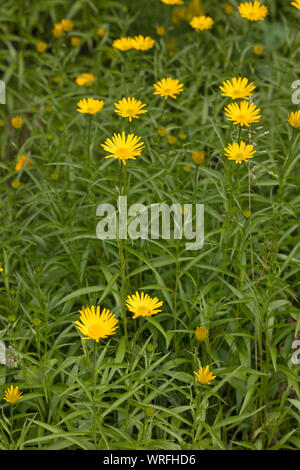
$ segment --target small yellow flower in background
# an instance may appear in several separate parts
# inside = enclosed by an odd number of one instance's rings
[[[81,42],[81,38],[73,36],[72,36],[70,40],[72,46],[76,47],[80,46]]]
[[[242,18],[245,18],[251,21],[253,21],[264,20],[265,18],[268,14],[268,7],[264,5],[263,5],[257,0],[253,1],[255,2],[245,2],[240,4],[238,8],[240,14]]]
[[[11,123],[12,127],[16,129],[20,129],[23,125],[24,124],[24,120],[20,116],[16,116],[11,118]]]
[[[134,313],[133,319],[140,317],[140,316],[145,317],[154,315],[162,311],[158,308],[163,305],[163,301],[159,301],[158,297],[152,298],[147,294],[136,292],[136,293],[128,297],[126,301],[126,306],[130,312]]]
[[[204,367],[206,368],[200,367],[200,368],[198,372],[196,372],[194,371],[195,376],[196,374],[197,379],[200,384],[210,384],[210,381],[216,378],[216,376],[213,376],[213,372],[209,370],[209,366]]]
[[[183,132],[179,133],[179,138],[182,140],[186,140],[187,136],[187,134]]]
[[[125,118],[128,118],[130,122],[131,122],[133,118],[139,118],[139,114],[142,114],[147,112],[147,110],[143,109],[146,105],[141,102],[140,100],[136,100],[133,96],[133,98],[128,97],[130,98],[122,98],[118,103],[114,103],[116,109],[115,110],[116,113]]]
[[[1,119],[0,120],[0,127],[3,127],[5,125],[5,121]]]
[[[259,113],[260,109],[255,106],[253,102],[249,105],[248,101],[242,101],[240,104],[234,103],[229,104],[225,109],[225,114],[228,120],[233,121],[237,125],[245,126],[249,127],[249,124],[256,122],[258,122],[261,116]]]
[[[260,55],[263,53],[263,47],[259,46],[260,45],[255,45],[253,48],[253,50],[254,54],[259,56]]]
[[[158,130],[157,131],[159,136],[161,137],[165,137],[167,134],[167,129],[165,128],[158,128]]]
[[[2,263],[0,263],[0,272],[3,272]]]
[[[34,319],[33,317],[32,324],[37,327],[41,325],[41,321],[38,317],[35,317]]]
[[[62,36],[63,32],[63,28],[61,23],[56,23],[58,24],[55,24],[52,31],[53,31],[53,36],[58,38]]]
[[[154,46],[155,42],[155,40],[154,40],[150,37],[149,36],[145,37],[141,35],[138,35],[133,38],[132,39],[133,48],[137,50],[140,50],[145,51],[150,49]]]
[[[239,77],[238,79],[234,77],[231,82],[228,80],[223,82],[219,87],[222,92],[222,96],[226,96],[236,100],[240,98],[244,99],[248,99],[251,95],[252,96],[255,89],[256,88],[253,83],[248,84],[248,79]]]
[[[46,51],[48,46],[46,42],[39,42],[36,47],[37,51],[41,53],[45,52]]]
[[[291,126],[296,128],[300,128],[300,110],[299,110],[295,112],[291,112],[289,116],[288,117],[288,121]]]
[[[18,180],[13,180],[11,183],[11,187],[14,189],[18,189],[21,185],[21,182]]]
[[[117,325],[118,321],[115,315],[108,310],[104,308],[100,314],[100,306],[92,306],[90,307],[84,307],[78,312],[81,314],[80,321],[75,321],[74,323],[80,332],[85,336],[83,339],[92,339],[99,343],[99,338],[105,338],[116,333]]]
[[[252,214],[250,210],[247,210],[243,211],[243,214],[245,218],[247,218],[251,217]]]
[[[145,410],[145,412],[146,416],[150,418],[154,416],[155,412],[155,410],[153,408],[149,407],[148,406]]]
[[[195,164],[199,165],[200,164],[204,161],[205,157],[205,152],[203,150],[199,151],[197,150],[192,152],[192,158]]]
[[[97,100],[93,98],[89,98],[85,99],[85,98],[80,100],[77,104],[78,108],[77,109],[78,112],[86,114],[94,115],[100,111],[103,107],[104,103],[103,100]]]
[[[129,37],[123,37],[119,39],[117,39],[112,43],[113,48],[117,49],[121,51],[127,51],[134,48],[133,38]]]
[[[76,81],[77,85],[89,87],[93,85],[93,83],[96,79],[96,78],[93,74],[89,73],[82,73],[81,75],[77,77],[75,81]]]
[[[59,176],[60,175],[56,172],[52,172],[54,173],[51,173],[50,178],[54,180],[58,180]]]
[[[211,29],[214,23],[214,22],[211,17],[202,15],[203,16],[193,17],[189,24],[197,31],[201,31],[209,29]]]
[[[21,398],[22,396],[22,392],[19,391],[19,387],[18,386],[16,387],[11,386],[11,387],[6,389],[4,397],[4,401],[5,400],[12,405],[16,404]]]
[[[169,97],[176,99],[176,95],[182,92],[183,91],[183,87],[184,85],[180,83],[177,79],[175,79],[168,77],[169,78],[164,78],[153,85],[155,89],[154,95],[159,95],[165,98],[166,99]]]
[[[32,162],[26,155],[22,154],[18,159],[17,163],[15,167],[16,172],[17,171],[20,171],[24,165],[25,165],[25,168],[29,168],[30,167]],[[26,166],[25,164],[26,163]]]
[[[60,24],[61,24],[63,31],[68,32],[72,31],[74,27],[74,23],[69,19],[63,19]]]
[[[168,5],[180,5],[184,4],[183,0],[160,0],[164,3]]]
[[[62,77],[61,76],[57,76],[53,78],[53,80],[55,83],[59,83],[62,79]]]
[[[236,143],[230,144],[223,150],[225,150],[225,154],[228,158],[230,160],[234,160],[237,164],[241,164],[243,161],[248,162],[248,158],[249,159],[253,158],[255,152],[253,145],[247,144],[241,140],[240,144]]]
[[[226,4],[224,7],[225,13],[228,15],[232,14],[234,11],[234,7],[230,4]]]
[[[195,331],[195,335],[196,339],[200,342],[204,341],[208,338],[209,334],[209,330],[206,328],[202,326],[198,326]]]
[[[106,29],[104,28],[98,28],[97,33],[98,36],[100,37],[104,37],[106,33]]]
[[[158,26],[156,30],[157,34],[160,36],[164,36],[166,34],[166,30],[164,26]]]
[[[174,136],[171,135],[167,137],[169,138],[167,139],[169,144],[175,144],[177,142],[177,138]]]
[[[185,20],[186,16],[185,9],[180,8],[182,9],[176,8],[178,9],[174,9],[172,15],[172,23],[175,25],[179,24],[181,21]]]
[[[142,150],[144,147],[144,142],[139,142],[141,138],[134,135],[135,134],[130,134],[126,137],[124,130],[121,135],[115,133],[112,139],[106,139],[105,143],[101,145],[105,151],[109,152],[109,155],[104,158],[111,158],[120,159],[125,166],[128,159],[136,159],[136,155],[137,156],[141,155]]]
[[[189,165],[185,165],[183,168],[185,172],[190,172],[191,168]]]
[[[292,2],[291,1],[291,5],[295,7],[299,10],[300,10],[300,0],[296,0]]]

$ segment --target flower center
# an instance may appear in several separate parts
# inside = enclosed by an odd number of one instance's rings
[[[237,153],[236,156],[236,160],[243,160],[244,159],[244,155],[241,153]]]
[[[89,336],[93,337],[94,338],[99,338],[101,336],[103,328],[102,327],[99,323],[97,323],[89,326],[88,331]]]
[[[118,158],[123,159],[129,158],[128,157],[128,148],[126,147],[122,147],[118,148],[116,153],[118,157]]]
[[[150,310],[149,309],[148,307],[142,305],[137,307],[137,314],[141,316],[146,316],[148,315]]]

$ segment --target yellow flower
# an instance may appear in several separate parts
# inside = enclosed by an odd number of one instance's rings
[[[248,159],[253,158],[255,152],[253,145],[246,145],[245,142],[241,141],[240,144],[236,143],[230,144],[223,150],[225,150],[225,154],[228,158],[230,160],[234,160],[237,164],[241,164],[242,162],[243,161],[248,162]]]
[[[136,293],[128,297],[126,301],[126,306],[130,312],[134,313],[133,319],[141,316],[143,317],[152,316],[162,311],[158,308],[163,305],[163,301],[159,301],[157,297],[152,298],[147,294],[136,292]]]
[[[69,32],[73,30],[74,26],[73,22],[69,19],[63,19],[60,24],[61,24],[62,27],[65,32]]]
[[[139,114],[142,114],[147,112],[148,111],[143,109],[146,105],[141,102],[142,101],[137,100],[133,97],[134,98],[123,98],[117,103],[115,103],[115,108],[116,106],[115,112],[121,116],[125,118],[128,118],[130,122],[131,122],[133,118],[139,118]]]
[[[240,4],[238,8],[241,16],[242,17],[252,21],[264,20],[265,18],[268,14],[268,7],[264,5],[263,5],[257,0],[253,1],[255,2],[245,2]]]
[[[63,27],[61,23],[58,23],[54,25],[53,31],[53,35],[58,38],[59,37],[61,37],[63,33]]]
[[[164,36],[166,34],[166,30],[164,26],[158,26],[156,30],[157,34],[160,36]]]
[[[94,115],[100,111],[103,107],[104,103],[103,100],[98,100],[91,98],[84,99],[86,98],[84,98],[77,103],[78,108],[77,109],[78,112],[86,114]]]
[[[259,113],[260,109],[256,107],[253,103],[250,104],[246,101],[242,101],[240,104],[234,103],[229,104],[225,109],[225,114],[228,120],[232,121],[236,124],[243,126],[244,125],[248,127],[250,123],[258,122],[261,116]]]
[[[288,117],[288,121],[290,125],[296,128],[299,128],[300,126],[300,110],[299,110],[295,112],[291,112],[289,116]]]
[[[178,9],[174,9],[172,15],[172,23],[176,25],[180,23],[180,21],[186,20],[185,19],[185,15],[186,17],[185,10],[186,9],[180,9],[176,8]]]
[[[259,46],[260,45],[255,45],[253,48],[253,50],[254,54],[259,55],[261,55],[263,52],[263,47]]]
[[[300,10],[300,0],[296,0],[292,2],[291,1],[291,5],[295,7],[299,10]]]
[[[59,176],[60,175],[56,172],[52,172],[54,173],[51,173],[50,177],[52,178],[50,179],[57,180],[58,180]]]
[[[164,3],[168,5],[182,5],[184,3],[183,0],[160,0]]]
[[[21,398],[22,396],[22,392],[20,392],[18,386],[14,388],[12,385],[11,387],[6,389],[4,397],[4,401],[5,400],[12,405],[16,404]]]
[[[192,152],[192,158],[195,164],[199,165],[200,164],[204,161],[205,157],[205,152],[203,150],[199,151],[197,150]]]
[[[21,182],[17,180],[13,180],[11,183],[11,187],[14,189],[18,189],[21,185]]]
[[[75,321],[74,323],[80,332],[85,336],[83,339],[92,339],[99,343],[99,338],[105,338],[116,333],[117,325],[118,321],[115,315],[108,310],[104,308],[100,314],[100,306],[92,306],[90,307],[84,307],[78,312],[81,314],[80,321]]]
[[[59,83],[62,79],[62,77],[61,76],[57,76],[53,78],[53,80],[55,83]]]
[[[19,129],[23,126],[24,122],[24,121],[21,116],[16,116],[12,118],[11,119],[11,123],[12,127],[16,128],[14,129]]]
[[[30,167],[32,162],[26,155],[22,154],[18,159],[17,163],[15,167],[16,172],[17,171],[20,171],[24,165],[25,165],[25,169],[26,168]],[[26,166],[25,164],[26,163]]]
[[[166,99],[169,97],[176,99],[176,94],[182,93],[183,89],[183,84],[180,84],[178,80],[168,77],[170,78],[164,78],[153,85],[155,89],[154,95],[159,95],[165,98]]]
[[[36,47],[37,51],[42,53],[46,51],[48,46],[46,42],[39,42]]]
[[[191,168],[189,165],[185,165],[183,168],[185,172],[190,172]]]
[[[154,40],[150,37],[149,36],[145,37],[141,35],[139,35],[132,38],[132,47],[135,49],[145,51],[150,49],[154,46],[155,42],[155,40]]]
[[[105,143],[101,145],[105,151],[109,152],[109,155],[104,158],[111,158],[120,159],[125,166],[128,159],[136,159],[135,157],[140,155],[144,146],[144,142],[139,142],[141,138],[136,136],[133,134],[128,134],[127,138],[123,130],[122,134],[116,134],[110,139],[106,139]]]
[[[75,81],[76,81],[77,85],[82,86],[90,87],[96,79],[96,78],[93,74],[89,73],[82,73],[81,75],[77,77]]]
[[[232,14],[234,10],[233,6],[229,4],[226,4],[224,7],[225,13],[228,15]]]
[[[180,133],[179,134],[179,138],[182,140],[186,140],[187,136],[188,135],[183,132],[182,132]]]
[[[73,36],[72,36],[70,40],[71,41],[71,45],[75,47],[76,47],[80,46],[81,42],[81,38]]]
[[[167,129],[165,128],[158,128],[158,132],[157,130],[159,136],[161,137],[165,137],[167,134]]]
[[[106,29],[102,28],[98,28],[97,33],[99,37],[104,37],[106,33]]]
[[[193,17],[189,24],[197,31],[199,32],[200,31],[206,30],[212,28],[214,22],[211,17],[206,16],[202,15],[203,16]]]
[[[253,83],[248,84],[248,79],[239,77],[238,79],[234,77],[231,82],[228,80],[223,82],[219,88],[223,91],[222,96],[226,96],[235,99],[240,99],[238,98],[247,99],[253,95],[253,91],[256,89]]]
[[[0,272],[3,272],[2,264],[0,262]]]
[[[168,136],[168,140],[167,138],[169,144],[175,144],[177,140],[178,139],[174,136]]]
[[[204,341],[208,338],[209,332],[210,331],[206,328],[202,326],[198,326],[195,331],[195,335],[196,339],[200,342]]]
[[[134,48],[134,46],[133,39],[130,37],[123,37],[119,39],[118,39],[113,42],[113,47],[116,49],[123,51],[127,51],[133,48]]]
[[[209,366],[204,367],[206,368],[200,367],[200,368],[198,372],[193,371],[196,376],[199,383],[204,384],[210,384],[210,381],[214,379],[215,379],[216,376],[213,376],[213,375],[212,371],[209,370]]]

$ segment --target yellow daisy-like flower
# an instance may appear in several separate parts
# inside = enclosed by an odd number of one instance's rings
[[[48,46],[46,42],[39,42],[36,47],[37,51],[41,53],[45,52],[46,51]]]
[[[164,78],[153,85],[155,89],[154,94],[155,95],[159,95],[165,98],[166,99],[169,97],[176,99],[176,95],[182,92],[183,90],[183,84],[179,83],[178,79],[174,79],[169,77],[168,78]]]
[[[289,116],[288,117],[288,121],[290,125],[296,128],[300,128],[300,110],[299,110],[295,112],[291,112]]]
[[[82,86],[90,87],[96,79],[96,78],[93,74],[89,73],[82,73],[81,75],[77,77],[75,81],[76,81],[77,85]]]
[[[71,37],[70,41],[72,46],[75,47],[76,47],[80,46],[81,42],[81,38],[74,36],[72,37]]]
[[[160,0],[164,3],[168,5],[180,5],[184,4],[183,0]]]
[[[26,168],[30,167],[32,162],[26,155],[22,154],[18,159],[17,163],[15,167],[15,169],[16,171],[20,171],[25,164],[25,168]]]
[[[139,114],[142,114],[147,112],[148,111],[143,109],[146,105],[141,102],[142,101],[137,100],[133,97],[134,98],[124,98],[117,103],[115,103],[115,108],[116,106],[115,112],[121,116],[125,118],[128,118],[130,122],[131,122],[133,118],[139,118]]]
[[[106,33],[106,29],[104,28],[98,28],[97,33],[98,36],[100,37],[104,37]]]
[[[24,122],[24,121],[21,116],[16,116],[11,118],[11,123],[12,127],[16,128],[14,129],[19,129],[23,126]]]
[[[75,321],[74,323],[80,332],[84,335],[84,339],[92,339],[99,343],[99,338],[105,338],[116,333],[117,325],[118,321],[115,315],[107,309],[103,309],[100,314],[100,306],[92,306],[90,307],[84,307],[78,312],[81,314],[80,321]]]
[[[53,33],[54,37],[58,37],[57,38],[62,36],[63,32],[63,27],[61,23],[58,23],[54,25],[53,29]]]
[[[230,4],[225,4],[224,9],[226,14],[229,15],[233,13],[234,11],[234,9],[232,5]]]
[[[3,272],[2,264],[0,262],[0,272]]]
[[[152,316],[162,311],[158,308],[163,305],[163,301],[159,301],[158,297],[152,298],[147,294],[136,292],[136,293],[128,297],[126,301],[126,306],[130,312],[134,313],[133,319],[140,317],[140,316],[145,317]]]
[[[257,0],[253,1],[255,2],[245,2],[240,4],[238,8],[241,16],[242,17],[252,21],[264,20],[267,15],[268,15],[268,7],[264,5],[263,5]]]
[[[203,150],[199,151],[197,150],[192,152],[192,158],[195,164],[199,165],[199,164],[203,163],[203,162],[205,158],[205,152]]]
[[[240,104],[234,103],[229,104],[225,109],[225,114],[228,120],[232,121],[236,124],[249,127],[249,124],[259,121],[261,116],[259,113],[261,108],[257,108],[253,103],[250,104],[246,101],[242,101]]]
[[[160,36],[164,36],[166,34],[166,30],[164,26],[158,26],[156,29],[157,34]]]
[[[113,42],[113,47],[121,51],[127,51],[134,48],[134,43],[133,38],[129,37],[123,37],[119,39],[118,39]]]
[[[22,392],[19,391],[19,387],[18,386],[16,387],[11,386],[11,387],[6,389],[4,397],[4,401],[5,400],[12,405],[16,404],[21,398],[22,396]]]
[[[73,22],[71,20],[67,19],[63,19],[60,24],[61,24],[62,27],[65,32],[69,32],[73,30],[74,26]]]
[[[260,45],[255,45],[253,48],[253,50],[254,54],[259,56],[260,55],[263,53],[263,47],[259,46]]]
[[[217,377],[215,376],[213,376],[213,372],[209,370],[209,366],[204,367],[206,368],[200,367],[200,368],[198,372],[193,371],[196,376],[199,383],[204,384],[210,384],[210,380],[211,381]]]
[[[201,31],[209,29],[211,29],[214,23],[214,22],[211,17],[203,15],[202,16],[194,17],[192,19],[189,24],[197,31]]]
[[[103,100],[98,100],[91,98],[84,99],[86,98],[84,98],[77,103],[78,108],[77,109],[78,112],[86,114],[94,115],[100,111],[103,107],[104,103]]]
[[[111,158],[120,159],[125,166],[128,159],[136,159],[135,157],[140,155],[144,146],[144,142],[139,142],[141,138],[134,135],[135,134],[130,134],[126,137],[124,130],[121,135],[115,133],[112,139],[106,139],[105,143],[101,145],[105,151],[106,151],[110,154],[104,158]]]
[[[255,152],[253,145],[248,144],[247,146],[245,142],[241,141],[240,144],[236,143],[230,144],[223,150],[225,150],[225,154],[228,158],[230,160],[234,160],[237,164],[241,164],[243,161],[248,162],[248,158],[249,159],[253,158]]]
[[[291,1],[291,5],[295,7],[299,10],[300,10],[300,0],[296,0],[292,2]]]
[[[252,96],[255,89],[253,82],[248,85],[248,79],[239,77],[238,79],[234,77],[231,82],[228,80],[223,82],[219,87],[222,92],[222,96],[226,96],[235,99],[247,99]]]
[[[150,49],[154,46],[155,42],[150,36],[145,37],[141,35],[139,35],[132,38],[132,40],[133,48],[139,50],[145,51]]]
[[[158,131],[158,135],[161,137],[165,137],[166,136],[168,131],[167,130],[166,128],[158,128],[157,133]]]
[[[204,341],[208,338],[209,332],[210,331],[206,328],[202,326],[198,326],[195,331],[195,335],[196,339],[200,342]]]

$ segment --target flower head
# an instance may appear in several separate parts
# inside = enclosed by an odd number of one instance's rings
[[[17,163],[15,167],[16,172],[17,171],[20,171],[25,164],[26,169],[27,168],[30,167],[32,162],[26,155],[22,154],[18,159]]]
[[[261,4],[258,0],[254,0],[254,2],[245,2],[240,4],[238,8],[241,16],[242,17],[252,21],[264,20],[265,18],[268,14],[268,7],[264,5]]]
[[[73,35],[70,39],[71,45],[75,47],[76,47],[80,46],[81,42],[81,38],[74,36]]]
[[[135,157],[140,155],[144,146],[144,142],[139,142],[141,138],[136,136],[133,134],[128,134],[127,138],[123,130],[122,134],[117,134],[115,133],[112,139],[106,139],[105,143],[101,145],[105,151],[109,152],[109,155],[104,158],[111,158],[120,159],[125,166],[128,159],[136,159]]]
[[[200,367],[200,368],[198,372],[193,371],[196,376],[199,383],[204,384],[210,384],[210,381],[214,379],[215,379],[216,376],[213,376],[213,372],[209,370],[209,366],[204,367],[206,368]]]
[[[104,308],[100,314],[100,306],[92,306],[90,307],[84,307],[78,312],[81,314],[80,321],[75,321],[74,323],[80,332],[85,336],[83,339],[92,339],[99,343],[99,338],[105,338],[116,333],[117,325],[118,321],[115,315],[108,310]]]
[[[134,42],[133,38],[129,37],[123,37],[119,39],[116,39],[113,43],[113,47],[121,51],[127,51],[134,48]]]
[[[0,263],[0,272],[3,272],[2,263]]]
[[[82,86],[90,87],[96,79],[96,78],[93,74],[89,73],[83,73],[77,77],[75,81],[76,81],[77,85]]]
[[[141,316],[146,317],[154,315],[162,311],[158,308],[163,305],[163,301],[159,301],[157,297],[152,298],[147,294],[136,292],[136,293],[128,297],[126,301],[126,306],[130,312],[134,313],[133,319]]]
[[[63,27],[61,23],[58,23],[54,25],[53,29],[53,33],[54,37],[58,37],[57,38],[62,36],[63,32]]]
[[[256,89],[253,83],[248,84],[248,79],[239,77],[238,79],[234,77],[231,82],[228,80],[223,82],[219,87],[222,92],[222,96],[226,96],[235,99],[240,99],[238,98],[247,99],[254,94],[252,92]]]
[[[150,37],[149,36],[145,37],[141,35],[137,35],[139,36],[135,36],[132,40],[133,48],[139,50],[145,51],[150,49],[154,46],[155,42],[155,40],[154,40]]]
[[[98,28],[97,33],[98,36],[100,37],[104,37],[106,33],[106,29],[104,28]]]
[[[300,10],[300,0],[296,0],[292,2],[291,1],[291,5],[295,7],[299,10]]]
[[[198,326],[195,331],[195,335],[196,339],[200,342],[204,341],[208,338],[209,332],[210,331],[206,328],[202,326]]]
[[[134,98],[123,98],[117,103],[115,103],[115,112],[121,116],[125,118],[128,118],[130,122],[131,122],[133,118],[139,118],[139,114],[142,114],[147,112],[147,110],[143,109],[146,105],[141,102],[142,101],[137,100],[133,97]]]
[[[91,98],[84,99],[86,98],[84,98],[77,103],[78,108],[77,109],[78,112],[86,114],[94,115],[100,111],[103,107],[104,103],[103,100],[98,100]]]
[[[255,152],[253,145],[247,144],[241,140],[240,144],[236,143],[230,144],[223,150],[225,150],[225,154],[228,158],[230,160],[234,160],[237,164],[241,164],[242,162],[243,161],[248,162],[248,159],[253,158]]]
[[[259,113],[260,109],[256,107],[253,103],[250,104],[246,101],[242,101],[240,104],[234,103],[229,104],[225,109],[225,114],[228,120],[232,121],[236,124],[242,125],[249,127],[249,124],[259,121],[261,116]]]
[[[183,0],[160,0],[164,3],[168,5],[182,5],[184,3]]]
[[[13,405],[18,402],[21,398],[22,396],[22,392],[20,392],[18,386],[17,387],[13,387],[11,384],[11,387],[6,389],[4,397],[4,401],[5,400],[12,405]]]
[[[259,56],[260,55],[263,53],[263,47],[259,46],[260,45],[255,45],[253,48],[253,50],[254,54]]]
[[[203,150],[199,151],[197,150],[192,152],[192,158],[195,164],[199,165],[200,164],[204,161],[205,157],[205,152]]]
[[[296,128],[300,128],[300,110],[299,110],[295,112],[291,112],[289,116],[288,117],[288,121],[290,125]]]
[[[60,23],[62,27],[65,32],[69,32],[73,30],[74,26],[73,22],[69,19],[62,19],[61,23]]]
[[[156,29],[157,34],[160,36],[164,36],[166,34],[166,30],[164,26],[158,26]]]
[[[209,29],[211,29],[214,23],[214,22],[211,17],[203,15],[202,16],[194,17],[192,19],[189,24],[197,31],[201,31]]]
[[[230,4],[226,3],[228,4],[225,4],[224,9],[226,14],[229,15],[233,13],[234,11],[234,7]]]
[[[45,52],[46,51],[48,46],[46,42],[39,42],[36,47],[37,51],[41,53]]]
[[[165,98],[166,99],[169,97],[176,99],[176,95],[182,92],[183,90],[183,84],[179,83],[178,79],[174,79],[169,77],[168,78],[164,78],[153,85],[155,89],[154,94],[155,95],[159,95]]]
[[[24,121],[21,116],[16,116],[11,118],[11,123],[12,127],[15,127],[13,128],[18,129],[22,127],[24,123]]]

